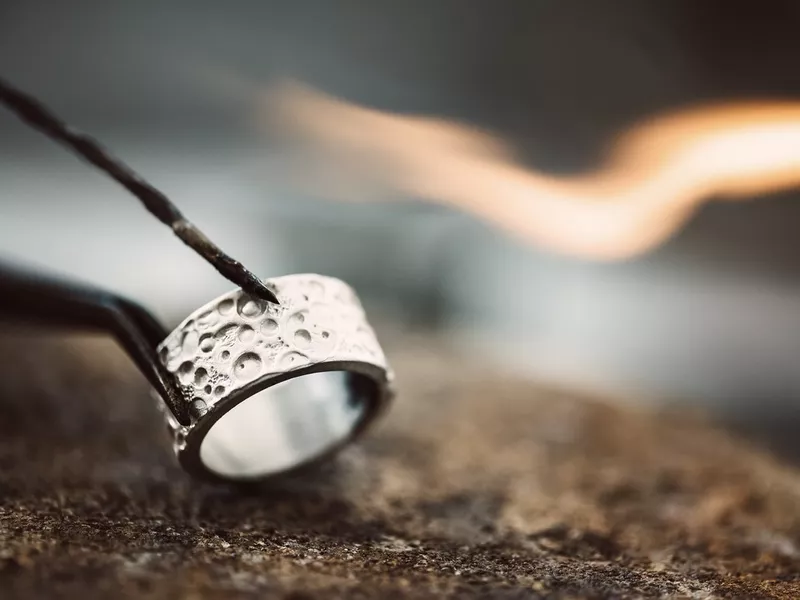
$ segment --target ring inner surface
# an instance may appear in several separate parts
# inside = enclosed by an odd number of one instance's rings
[[[200,459],[209,470],[220,476],[231,478],[255,478],[285,471],[322,456],[347,438],[365,415],[376,388],[372,380],[363,375],[341,371],[331,371],[308,374],[278,383],[247,398],[224,415],[210,428],[200,446]]]

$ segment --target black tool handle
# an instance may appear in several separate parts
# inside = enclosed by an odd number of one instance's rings
[[[188,415],[182,408],[183,404],[180,390],[172,375],[164,368],[156,352],[157,345],[166,337],[167,332],[161,323],[143,307],[125,298],[105,290],[67,279],[41,273],[16,265],[0,262],[0,317],[36,323],[102,331],[112,334],[126,351],[156,390],[179,422],[184,425],[190,424]]]

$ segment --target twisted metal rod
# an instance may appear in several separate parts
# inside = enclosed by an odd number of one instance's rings
[[[65,146],[115,180],[140,200],[146,209],[163,223],[170,227],[180,239],[214,267],[223,276],[252,295],[273,303],[278,303],[276,296],[261,280],[238,261],[226,254],[193,224],[187,220],[176,206],[162,193],[121,161],[115,157],[93,138],[69,126],[36,99],[14,87],[0,78],[0,102],[24,122]]]

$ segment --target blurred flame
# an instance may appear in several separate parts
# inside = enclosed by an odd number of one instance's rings
[[[311,143],[352,176],[375,182],[400,192],[458,208],[478,216],[544,248],[576,256],[595,259],[622,259],[650,250],[674,234],[700,204],[713,198],[735,198],[779,190],[800,184],[800,103],[770,103],[717,105],[676,112],[637,125],[618,140],[605,166],[591,173],[558,178],[517,165],[502,142],[467,126],[432,118],[401,116],[350,104],[302,87],[290,86],[270,96],[269,114]]]

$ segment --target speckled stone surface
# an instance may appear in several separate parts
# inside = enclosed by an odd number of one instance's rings
[[[110,341],[86,337],[57,341],[11,332],[0,337],[0,591],[1,598],[226,598],[651,598],[799,598],[800,590],[800,472],[743,440],[688,415],[651,414],[565,391],[549,390],[485,370],[426,339],[409,339],[390,346],[388,354],[397,372],[399,399],[379,427],[325,468],[260,489],[238,490],[195,483],[175,463],[161,417],[152,403],[145,382]]]

